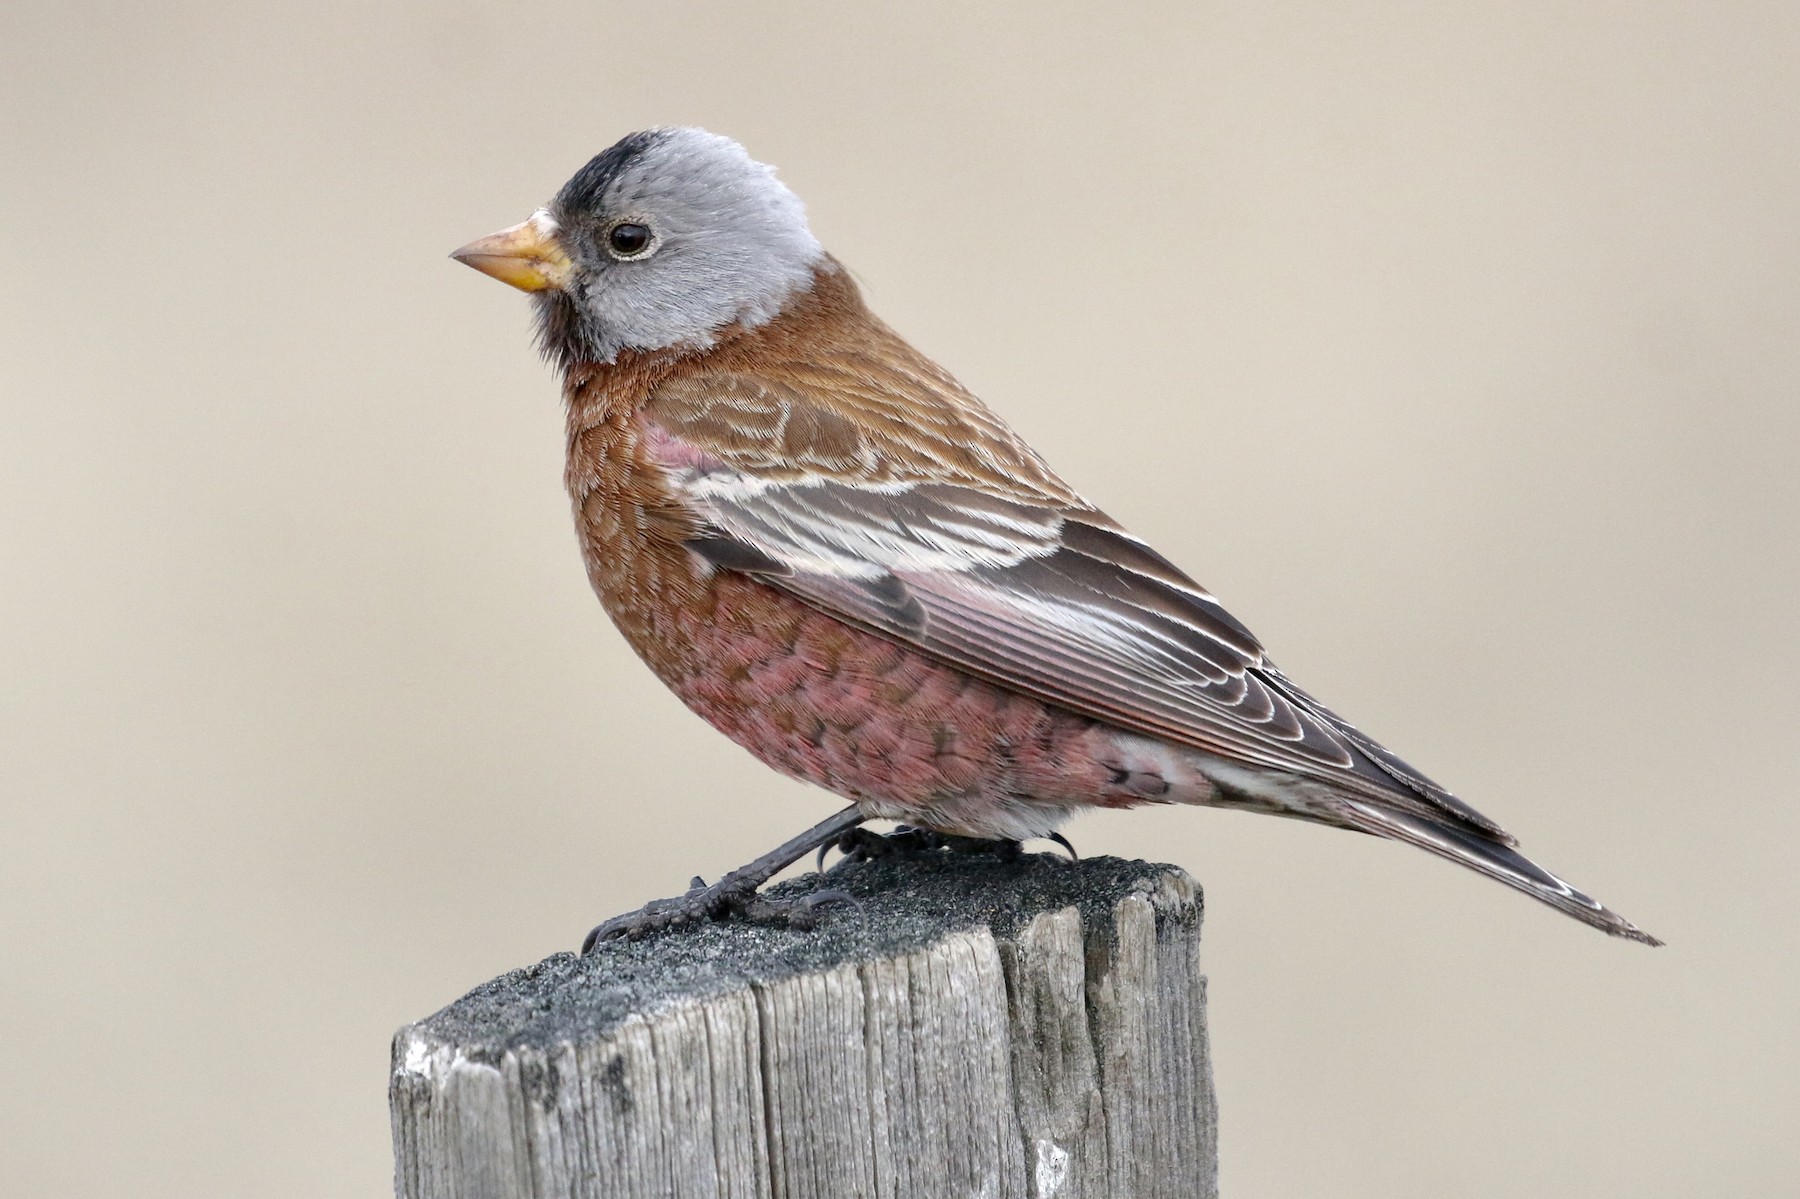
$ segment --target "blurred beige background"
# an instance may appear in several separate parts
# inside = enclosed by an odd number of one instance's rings
[[[97,5],[10,0],[0,30],[0,1017],[6,1041],[0,1191],[15,1196],[380,1195],[390,1186],[385,1091],[389,1034],[494,974],[574,944],[595,919],[730,867],[832,809],[832,799],[773,776],[683,711],[631,657],[585,588],[564,506],[557,385],[529,348],[526,302],[444,257],[457,244],[520,218],[617,135],[653,123],[704,123],[779,166],[882,314],[1001,409],[1079,486],[1215,589],[1302,683],[1520,833],[1530,851],[1671,942],[1659,953],[1611,940],[1417,852],[1259,817],[1186,810],[1088,816],[1069,830],[1082,850],[1175,860],[1203,881],[1228,1196],[1672,1196],[1789,1194],[1800,1165],[1796,586],[1800,584],[1800,7],[1773,4],[1297,3],[778,5],[408,3]]]

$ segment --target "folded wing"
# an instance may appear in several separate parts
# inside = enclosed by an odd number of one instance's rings
[[[888,636],[1002,686],[1137,732],[1163,737],[1246,764],[1315,780],[1472,826],[1509,843],[1498,827],[1321,705],[1274,668],[1255,637],[1194,580],[1055,480],[1021,484],[1048,471],[1004,426],[977,408],[978,427],[950,432],[960,457],[933,456],[929,445],[887,443],[866,433],[867,421],[842,422],[812,409],[803,394],[777,393],[738,375],[724,381],[691,380],[664,387],[644,412],[669,480],[702,527],[688,546],[719,568],[746,572],[840,618]],[[833,451],[798,471],[807,447],[792,444],[795,428],[830,430]],[[1030,456],[1007,470],[1008,454]],[[977,453],[960,452],[973,437]]]

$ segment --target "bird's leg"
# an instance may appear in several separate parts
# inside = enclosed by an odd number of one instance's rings
[[[653,900],[639,910],[611,918],[589,932],[582,945],[582,954],[588,953],[602,940],[636,937],[671,926],[737,914],[756,920],[784,919],[792,926],[806,928],[814,923],[817,909],[831,903],[851,902],[851,896],[840,890],[824,890],[793,900],[771,900],[757,894],[759,888],[781,870],[817,848],[837,843],[866,819],[854,804],[708,886],[697,876],[683,896]]]

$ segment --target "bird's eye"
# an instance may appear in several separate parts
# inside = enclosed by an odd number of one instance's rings
[[[652,230],[644,224],[632,222],[622,222],[612,226],[607,233],[607,245],[616,258],[628,260],[646,257],[655,249],[655,237]]]

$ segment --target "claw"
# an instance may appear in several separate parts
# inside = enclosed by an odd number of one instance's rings
[[[641,936],[674,926],[723,917],[734,913],[752,915],[758,911],[778,915],[791,908],[790,901],[762,901],[757,890],[781,870],[813,850],[834,844],[866,819],[854,804],[708,886],[703,877],[694,875],[686,892],[677,898],[652,900],[637,911],[611,918],[592,929],[582,941],[581,954],[588,955],[603,940]]]
[[[844,856],[833,867],[890,855],[940,851],[961,854],[990,854],[1009,861],[1023,853],[1019,841],[978,838],[901,824],[885,837],[859,827],[863,817],[853,806],[709,886],[702,876],[694,876],[683,896],[653,900],[637,911],[614,917],[593,928],[582,941],[581,954],[588,955],[603,941],[634,938],[677,926],[734,916],[760,922],[781,922],[799,931],[816,928],[822,908],[840,905],[856,906],[857,900],[845,890],[830,887],[793,899],[765,899],[757,890],[782,868],[816,849],[816,870],[823,875],[828,851],[835,848]],[[1053,832],[1045,836],[1078,861],[1079,855],[1065,837]]]
[[[856,828],[848,831],[834,841],[820,848],[818,860],[822,866],[826,851],[835,847],[842,856],[832,869],[848,863],[864,862],[912,847],[906,836],[910,830],[896,829],[893,834],[883,835],[861,828]]]
[[[616,934],[615,927],[628,918],[623,916],[612,918],[596,926],[587,933],[581,945],[580,954],[584,956],[590,954],[600,941],[612,939]]]
[[[817,927],[820,909],[832,906],[860,907],[858,900],[846,890],[832,888],[818,891],[795,900],[793,909],[785,915],[789,927],[802,931],[810,931]]]
[[[690,891],[681,898],[649,901],[641,910],[612,918],[593,929],[582,942],[582,955],[589,954],[601,941],[631,938],[704,920],[735,916],[757,923],[779,923],[804,932],[818,927],[820,909],[839,904],[856,905],[855,897],[841,889],[826,889],[793,899],[770,899],[758,894],[754,887],[724,880],[713,887]]]

